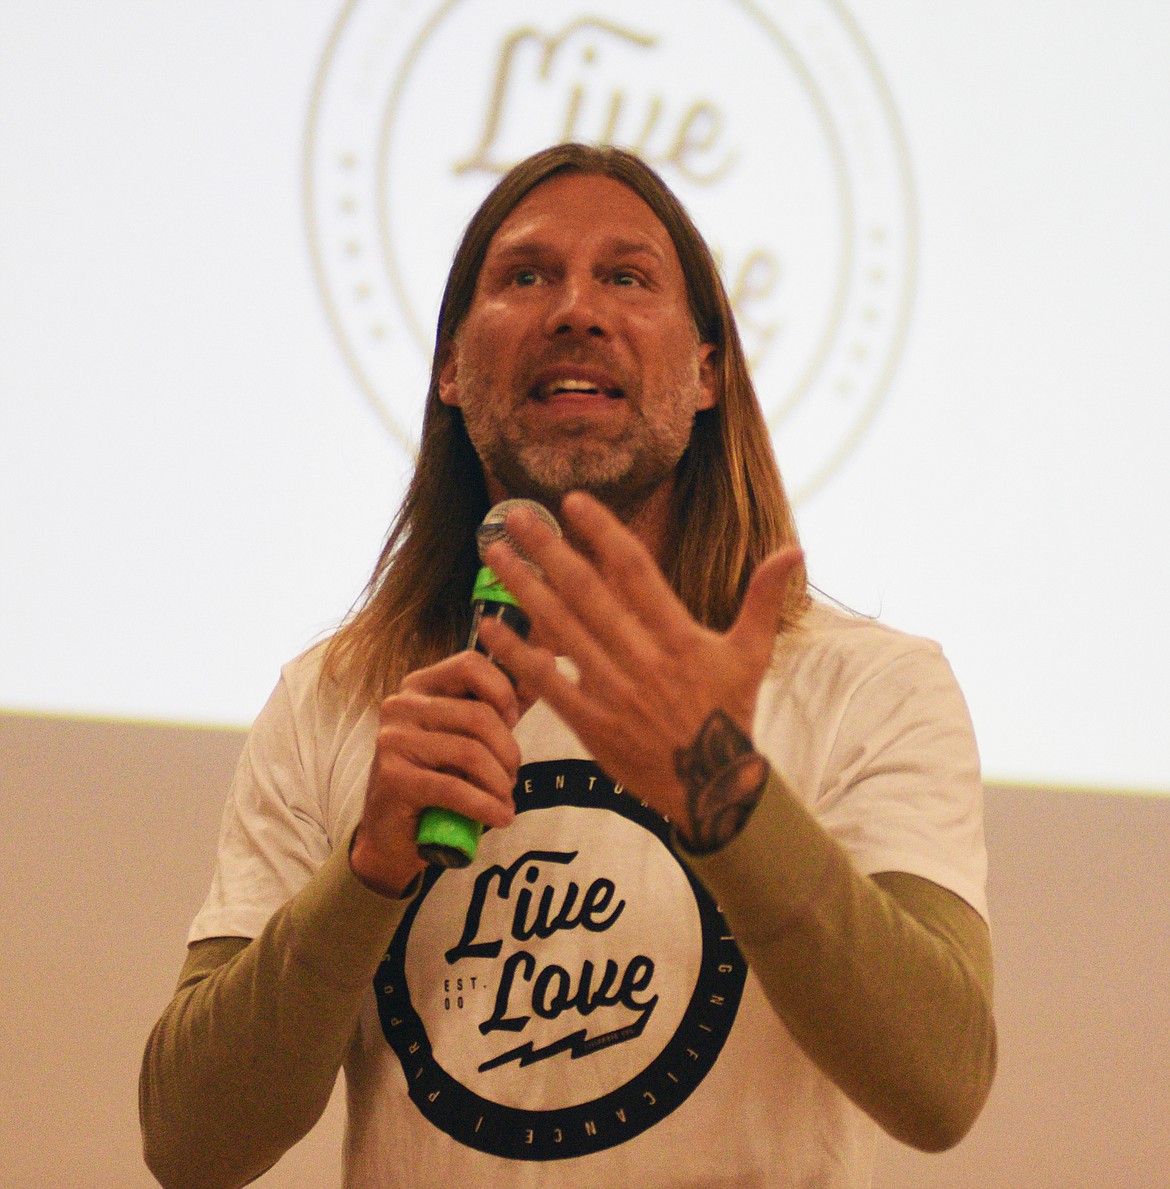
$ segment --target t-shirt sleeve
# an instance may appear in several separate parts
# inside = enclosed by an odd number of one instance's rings
[[[188,943],[215,936],[257,937],[273,913],[307,883],[332,851],[313,774],[312,747],[303,724],[298,724],[286,671],[256,720],[247,738],[230,787],[221,824],[217,862],[209,893],[189,932]]]
[[[982,785],[978,754],[969,712],[951,669],[938,647],[926,641],[916,641],[864,677],[852,690],[837,725],[813,811],[823,826],[841,843],[863,875],[896,870],[928,879],[958,894],[986,919],[986,852],[983,828]]]

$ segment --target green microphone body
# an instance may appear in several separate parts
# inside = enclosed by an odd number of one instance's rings
[[[474,859],[483,828],[482,824],[453,811],[432,806],[422,813],[416,838],[420,855],[428,862],[448,868],[465,867]],[[499,618],[522,638],[527,638],[531,623],[512,595],[500,583],[490,567],[482,566],[477,576],[472,598],[473,614],[468,646],[486,655],[486,650],[479,644],[479,627],[485,617]]]
[[[428,862],[450,868],[465,867],[474,859],[483,828],[482,824],[452,811],[432,806],[422,813],[416,838],[420,855]],[[531,624],[515,598],[500,582],[490,567],[483,565],[477,575],[471,598],[473,617],[467,647],[488,655],[479,643],[479,627],[485,616],[501,619],[522,638],[527,639]],[[493,506],[477,531],[477,544],[481,559],[486,548],[495,540],[504,540],[515,547],[506,530],[506,517],[514,509],[523,505],[561,536],[561,531],[554,516],[542,504],[526,499],[510,499]]]

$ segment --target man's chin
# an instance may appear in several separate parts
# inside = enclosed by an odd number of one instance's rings
[[[637,478],[627,474],[616,476],[578,470],[570,474],[564,474],[554,477],[517,476],[501,484],[510,497],[532,499],[557,514],[564,496],[571,491],[585,491],[607,507],[625,524],[634,519],[663,484],[671,478],[671,474]]]
[[[571,490],[585,490],[595,493],[611,488],[619,489],[626,483],[628,467],[623,460],[614,458],[612,452],[600,453],[594,459],[577,452],[567,458],[559,451],[555,453],[521,449],[516,455],[489,463],[489,470],[512,497],[534,499],[551,507],[559,506],[561,498]]]

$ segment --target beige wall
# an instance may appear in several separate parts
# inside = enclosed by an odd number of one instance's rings
[[[230,732],[0,716],[0,803],[4,811],[0,937],[0,1182],[7,1189],[134,1188],[153,1184],[137,1152],[136,1078],[143,1039],[170,992],[181,959],[186,926],[207,889],[222,798],[243,737]],[[987,818],[993,865],[991,899],[997,948],[1001,1070],[991,1101],[971,1137],[950,1154],[926,1158],[884,1142],[877,1185],[882,1189],[1099,1189],[1150,1189],[1170,1182],[1170,799],[1111,797],[1096,794],[990,789]],[[321,1125],[257,1185],[295,1189],[336,1184],[342,1113],[337,1095]]]

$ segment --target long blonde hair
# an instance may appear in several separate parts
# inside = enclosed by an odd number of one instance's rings
[[[690,442],[678,466],[664,557],[671,559],[665,575],[693,616],[710,627],[724,631],[734,620],[753,569],[773,551],[798,542],[794,518],[777,469],[767,428],[755,393],[729,301],[709,249],[681,204],[656,173],[630,151],[563,143],[531,156],[504,175],[471,219],[454,258],[441,304],[418,459],[408,490],[357,608],[328,643],[324,673],[374,701],[394,691],[405,674],[463,648],[470,624],[469,598],[478,564],[474,532],[489,509],[482,467],[466,432],[460,411],[438,400],[439,372],[472,301],[487,247],[501,224],[529,191],[555,174],[572,173],[607,176],[627,186],[644,200],[670,233],[686,279],[689,303],[701,341],[715,344],[719,371],[719,399],[713,408],[697,413]],[[794,625],[807,604],[807,579],[803,565],[790,572],[780,626]]]

